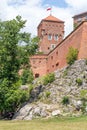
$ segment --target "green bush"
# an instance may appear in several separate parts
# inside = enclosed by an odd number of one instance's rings
[[[69,51],[67,55],[66,60],[69,65],[72,65],[73,64],[76,59],[77,61],[78,51],[78,50],[73,48],[72,46],[71,48],[70,46]]]
[[[51,92],[50,91],[46,91],[46,97],[48,98],[50,96]]]
[[[81,90],[80,93],[81,98],[87,100],[87,90]]]
[[[77,78],[76,81],[79,86],[82,85],[83,81],[79,78]]]
[[[46,85],[49,83],[53,82],[55,80],[55,76],[54,73],[49,73],[51,74],[46,74],[48,75],[44,76],[43,80],[43,84]]]
[[[19,81],[8,88],[7,83],[8,85],[8,82],[5,78],[5,80],[1,82],[0,87],[0,111],[2,112],[2,116],[5,116],[10,113],[14,113],[18,108],[21,108],[19,107],[23,104],[22,103],[26,102],[29,98],[29,93],[27,91],[23,90],[20,89],[21,84],[20,83]]]
[[[23,85],[32,83],[32,82],[34,79],[32,71],[28,69],[25,69],[22,74],[21,77],[22,83]]]
[[[63,77],[67,76],[68,72],[68,70],[65,70],[63,73]]]
[[[64,105],[68,105],[69,103],[69,97],[65,96],[64,96],[62,100],[62,104]]]

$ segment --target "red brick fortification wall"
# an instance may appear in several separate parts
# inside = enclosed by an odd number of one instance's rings
[[[82,58],[83,53],[82,51],[80,55],[81,48],[80,50],[80,47],[82,42],[82,38],[83,36],[85,40],[86,39],[85,41],[87,41],[86,35],[87,35],[87,31],[82,29],[85,28],[85,23],[82,23],[80,26],[69,35],[60,43],[61,44],[57,46],[53,51],[49,53],[48,57],[47,70],[50,72],[52,72],[67,65],[66,61],[66,57],[69,49],[69,47],[73,46],[71,47],[76,48],[79,50],[79,54],[78,59]],[[84,52],[84,49],[83,50]],[[87,54],[86,55],[87,57]],[[84,59],[84,56],[83,57]]]
[[[83,25],[83,31],[82,35],[80,48],[78,58],[79,59],[87,58],[87,22],[84,22]]]
[[[73,48],[77,48],[79,52],[78,57],[78,59],[85,58],[87,58],[87,51],[86,53],[87,49],[87,22],[82,22],[84,23],[80,23],[82,24],[80,25],[69,35],[58,45],[57,46],[56,48],[47,55],[36,55],[32,57],[31,57],[30,61],[31,59],[31,64],[34,75],[37,74],[39,74],[39,76],[42,76],[48,73],[53,72],[58,69],[63,67],[67,65],[66,61],[66,57],[70,46],[71,47],[72,46]]]
[[[44,75],[47,73],[47,55],[43,54],[44,55],[35,55],[30,58],[31,69],[32,69],[34,77],[36,78]]]

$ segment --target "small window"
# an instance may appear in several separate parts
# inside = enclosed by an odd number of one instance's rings
[[[50,33],[48,36],[48,40],[52,40],[52,35]]]
[[[42,33],[43,36],[45,34],[45,30],[43,29],[41,33]]]
[[[54,68],[54,65],[52,65],[52,68]]]
[[[76,21],[81,22],[81,18],[77,18],[79,19]]]
[[[55,44],[51,44],[51,50],[55,48]]]
[[[50,49],[48,46],[48,51]]]
[[[56,68],[59,64],[59,63],[58,61],[56,64]]]
[[[37,72],[35,75],[35,78],[38,78],[39,76],[39,74]]]
[[[53,59],[53,56],[51,56],[51,59]]]
[[[49,72],[49,70],[46,71]]]
[[[54,35],[54,40],[57,41],[58,41],[58,34]]]
[[[34,66],[32,67],[35,69],[38,67]]]
[[[85,20],[87,20],[87,16],[86,15]]]
[[[58,55],[58,51],[57,50],[56,55]]]

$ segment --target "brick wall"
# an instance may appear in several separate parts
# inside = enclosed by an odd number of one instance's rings
[[[71,47],[76,48],[79,50],[78,59],[85,58],[87,58],[87,22],[83,22],[83,23],[69,35],[53,50],[47,55],[37,55],[32,57],[31,59],[31,63],[32,69],[34,73],[34,75],[37,73],[39,73],[40,77],[41,76],[54,71],[67,65],[66,61],[66,57],[69,49],[69,47],[73,46]],[[32,61],[35,60],[35,63]],[[35,67],[36,65],[36,69]],[[42,62],[39,62],[40,61]]]
[[[81,43],[78,57],[80,59],[87,58],[87,23],[86,20],[83,24],[83,28],[82,32]]]
[[[32,69],[34,77],[40,77],[41,76],[46,74],[47,72],[47,55],[43,55],[45,54],[41,55],[35,55],[31,57],[30,58],[31,69]],[[37,75],[38,75],[39,76],[37,76]]]
[[[48,53],[51,51],[51,44],[54,44],[55,46],[59,43],[60,43],[61,40],[62,42],[64,35],[64,23],[62,22],[48,21],[43,21],[39,24],[38,29],[38,35],[40,39],[39,46],[39,51],[41,51],[47,54]],[[52,38],[51,40],[48,40],[48,35],[51,34]],[[54,37],[57,33],[58,35],[58,40],[55,40]]]

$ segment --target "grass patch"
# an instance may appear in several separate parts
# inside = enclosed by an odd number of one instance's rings
[[[0,130],[87,130],[87,118],[86,116],[84,117],[78,117],[80,118],[74,117],[70,117],[66,118],[66,117],[57,118],[42,120],[41,119],[29,121],[0,121]]]

